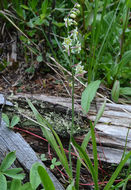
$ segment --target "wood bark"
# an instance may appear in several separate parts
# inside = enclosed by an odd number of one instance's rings
[[[125,148],[125,143],[126,145],[126,151],[131,151],[131,105],[126,105],[106,103],[105,111],[104,112],[97,125],[95,126],[96,130],[96,138],[98,146],[98,150],[99,158],[103,161],[105,161],[109,163],[119,163],[120,161]],[[58,112],[63,113],[67,112],[71,114],[71,107],[72,107],[70,98],[66,98],[49,96],[36,94],[35,95],[25,94],[17,94],[8,99],[19,102],[21,102],[25,100],[22,98],[30,98],[33,102],[38,101],[39,105],[44,103],[45,103],[44,106],[43,110],[47,109],[52,111],[53,110]],[[96,97],[91,106],[89,113],[88,113],[86,117],[82,112],[82,110],[80,104],[80,100],[75,100],[75,113],[80,115],[82,117],[83,123],[86,121],[86,127],[89,131],[88,120],[94,121],[96,117],[96,115],[101,106],[104,101],[100,98]],[[78,135],[77,134],[77,138],[82,139],[85,137]],[[92,148],[90,146],[89,148],[89,153]],[[37,108],[39,112],[39,106]],[[67,119],[65,116],[65,120]]]
[[[37,157],[35,153],[31,147],[29,145],[23,138],[19,133],[16,133],[11,130],[8,128],[6,126],[4,122],[2,122],[0,128],[0,163],[4,158],[7,153],[12,151],[16,151],[16,156],[18,163],[22,166],[25,171],[29,173],[30,170],[33,164],[37,162],[41,163],[46,169],[50,177],[53,182],[56,189],[64,190],[63,186],[60,183],[56,178],[49,170]]]

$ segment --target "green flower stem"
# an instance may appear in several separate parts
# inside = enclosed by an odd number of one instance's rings
[[[72,66],[72,123],[70,135],[69,151],[69,160],[70,168],[72,175],[73,178],[72,166],[71,151],[71,143],[73,135],[74,123],[74,69]]]

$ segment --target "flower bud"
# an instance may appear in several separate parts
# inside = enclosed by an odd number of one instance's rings
[[[71,14],[70,17],[74,19],[76,18],[76,15],[75,14]]]
[[[78,8],[80,8],[80,4],[77,3],[76,6]]]

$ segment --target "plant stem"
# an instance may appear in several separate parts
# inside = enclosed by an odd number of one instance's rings
[[[73,177],[72,169],[72,165],[71,152],[71,140],[73,135],[74,123],[74,70],[72,66],[72,123],[70,135],[69,151],[69,162],[72,175]]]

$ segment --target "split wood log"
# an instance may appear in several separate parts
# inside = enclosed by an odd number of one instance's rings
[[[16,133],[11,130],[10,129],[6,127],[5,123],[2,121],[0,128],[0,163],[4,158],[7,153],[11,151],[16,151],[16,156],[18,163],[22,166],[25,171],[29,173],[29,172],[31,168],[34,163],[38,162],[42,164],[44,168],[46,168],[47,171],[54,185],[56,190],[58,189],[60,190],[64,190],[63,186],[60,183],[56,178],[49,170],[37,157],[35,153],[31,147],[29,145],[23,138],[19,133]]]
[[[131,152],[131,105],[126,105],[106,103],[105,111],[104,112],[97,125],[95,126],[96,130],[96,138],[98,145],[98,150],[99,158],[103,161],[105,161],[109,163],[119,163],[122,157],[123,152],[125,148],[125,143],[126,145],[126,150]],[[15,101],[19,103],[24,101],[23,97],[24,98],[31,98],[32,102],[36,105],[36,101],[39,102],[37,108],[41,113],[41,108],[45,113],[45,109],[49,111],[50,112],[53,110],[60,113],[64,112],[65,121],[63,122],[66,122],[67,118],[67,111],[70,115],[71,113],[71,109],[72,107],[70,98],[55,97],[51,96],[35,94],[36,95],[24,94],[18,94],[9,98],[9,100]],[[77,115],[78,113],[78,120],[77,120],[79,123],[79,117],[82,122],[80,124],[83,131],[84,128],[84,132],[89,130],[88,127],[88,121],[89,119],[93,121],[94,121],[97,113],[99,109],[103,102],[104,101],[100,98],[96,97],[91,106],[89,113],[85,116],[83,115],[82,110],[80,104],[80,100],[75,100],[75,111]],[[83,138],[83,136],[81,137],[78,133],[77,138]],[[62,130],[65,130],[63,124],[62,126]],[[85,130],[85,126],[82,125],[86,125],[86,129]],[[25,108],[25,104],[24,102],[24,106]],[[55,131],[58,132],[59,134],[59,131]],[[54,124],[57,125],[57,123]],[[90,146],[89,149],[91,149]]]

